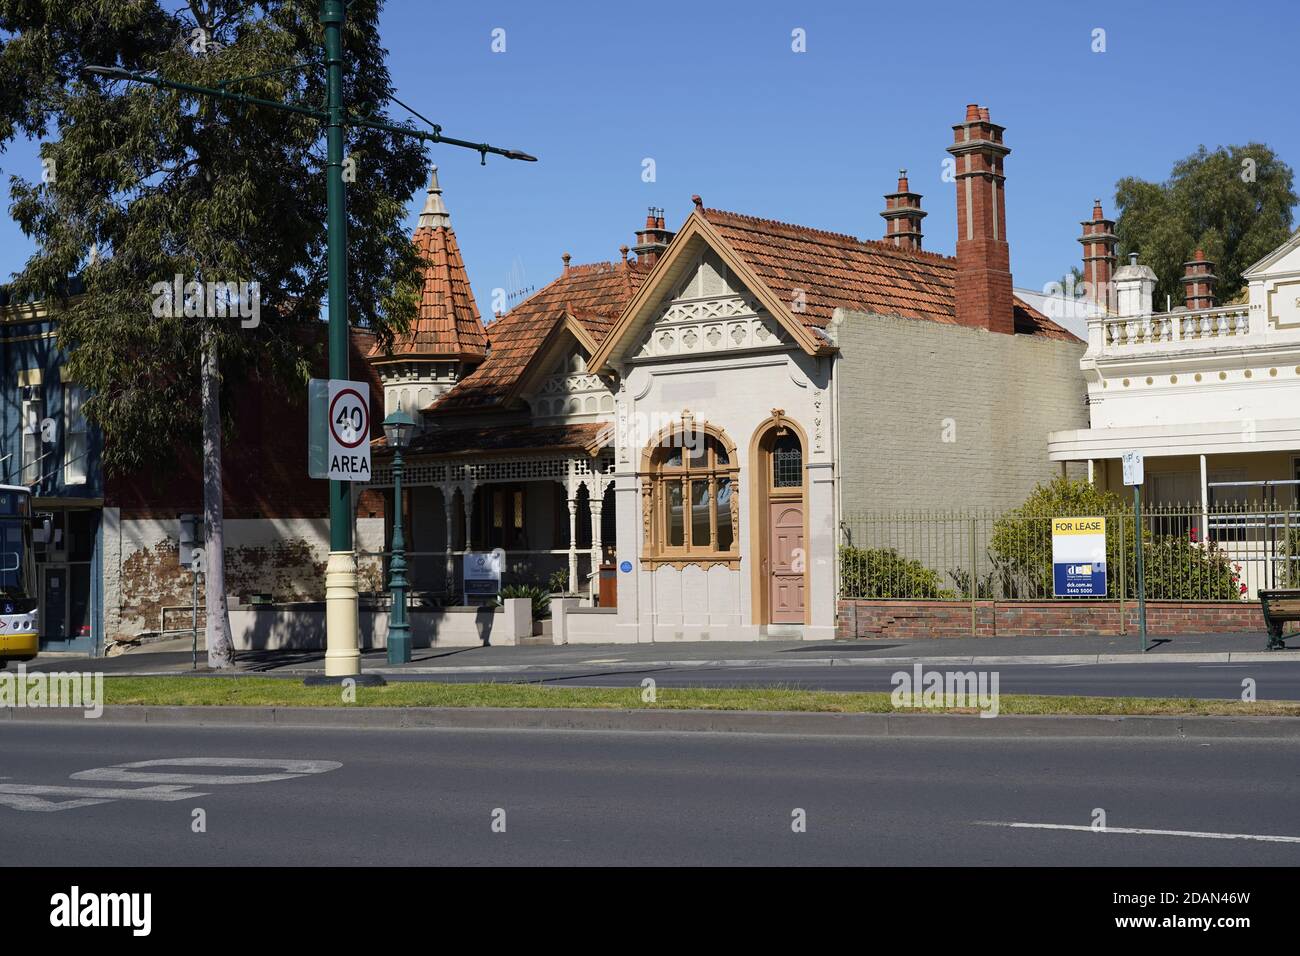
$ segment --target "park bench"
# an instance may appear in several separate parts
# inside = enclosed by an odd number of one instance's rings
[[[1266,649],[1270,650],[1285,649],[1283,638],[1284,625],[1289,622],[1300,622],[1300,589],[1273,589],[1259,591],[1261,606],[1269,637]]]

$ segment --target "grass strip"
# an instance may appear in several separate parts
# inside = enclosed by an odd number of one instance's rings
[[[204,706],[473,707],[702,710],[850,713],[927,712],[978,713],[974,708],[895,708],[886,692],[841,692],[786,688],[658,688],[655,701],[643,701],[641,688],[597,688],[505,683],[394,682],[382,687],[352,687],[353,700],[337,687],[307,687],[296,681],[261,677],[208,678],[144,677],[108,677],[105,681],[105,703],[109,705]],[[1173,698],[1001,695],[998,706],[1001,714],[1041,715],[1300,716],[1300,702],[1272,701],[1250,702]]]

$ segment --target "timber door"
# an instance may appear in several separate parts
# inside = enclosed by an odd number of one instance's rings
[[[804,620],[805,590],[804,564],[805,560],[803,503],[772,501],[769,505],[769,532],[768,555],[769,579],[769,622],[776,624],[801,624]]]

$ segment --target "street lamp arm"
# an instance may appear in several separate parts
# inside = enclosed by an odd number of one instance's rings
[[[329,120],[329,114],[324,110],[254,97],[221,89],[202,86],[175,81],[115,67],[88,65],[80,70],[84,74],[101,76],[111,79],[142,83],[163,89],[172,89],[197,95],[206,96],[247,104],[257,105],[308,116],[320,120]]]
[[[328,111],[250,96],[225,89],[225,83],[219,89],[165,79],[147,74],[115,67],[88,65],[82,68],[82,73],[111,79],[142,83],[159,88],[172,89],[193,94],[277,109],[328,121],[330,117]],[[344,125],[381,130],[430,142],[439,143],[476,150],[484,158],[490,153],[514,160],[536,162],[538,158],[519,150],[510,149],[443,136],[440,127],[435,124],[433,131],[418,130],[364,117],[353,117],[344,121]],[[225,82],[234,83],[253,78],[244,77]]]
[[[345,120],[345,125],[386,131],[408,136],[429,142],[439,143],[472,149],[482,154],[492,153],[510,159],[532,162],[536,162],[537,158],[521,151],[492,146],[484,143],[477,143],[442,135],[441,128],[435,125],[434,131],[423,131],[367,118],[355,116]]]

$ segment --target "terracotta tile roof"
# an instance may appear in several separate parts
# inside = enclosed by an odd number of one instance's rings
[[[435,428],[416,435],[409,450],[413,453],[437,455],[474,454],[497,452],[580,450],[593,454],[612,441],[612,425],[595,422],[536,426],[524,423],[485,428]],[[372,444],[382,449],[386,441],[380,439]]]
[[[423,262],[421,292],[416,316],[407,332],[396,336],[390,352],[377,345],[370,352],[371,357],[377,359],[435,356],[481,358],[487,353],[487,340],[456,238],[442,200],[434,166],[425,207],[413,236],[413,242]]]
[[[806,326],[825,328],[836,307],[955,324],[955,259],[934,253],[901,249],[891,244],[709,208],[700,209],[705,218],[770,289],[785,302],[793,302],[796,290],[803,290],[805,309],[799,316]],[[1016,299],[1016,332],[1056,338],[1075,339],[1069,332]]]
[[[570,266],[565,273],[488,326],[491,348],[488,358],[482,365],[429,407],[440,412],[499,407],[539,348],[566,313],[572,315],[597,343],[603,340],[624,308],[639,288],[649,270],[632,261],[616,263],[607,262]]]

